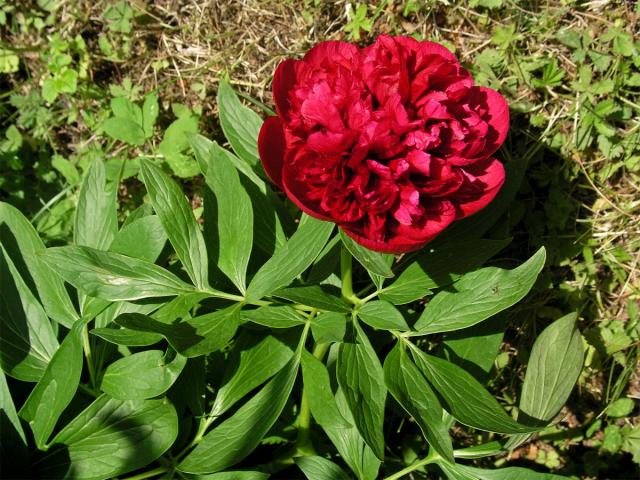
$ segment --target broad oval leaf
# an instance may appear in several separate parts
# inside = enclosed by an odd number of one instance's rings
[[[300,457],[294,458],[295,463],[303,472],[308,480],[349,480],[349,476],[337,465],[329,460],[319,456],[304,456]]]
[[[369,272],[385,278],[392,278],[394,275],[389,265],[389,260],[390,254],[384,254],[370,250],[362,246],[357,243],[341,230],[340,231],[340,237],[343,244],[355,259]]]
[[[237,171],[217,144],[213,144],[209,151],[208,166],[205,175],[205,179],[207,184],[215,194],[217,202],[217,225],[219,244],[218,267],[234,284],[244,294],[246,287],[246,272],[252,249],[253,239],[253,211],[250,197],[242,185]]]
[[[61,279],[42,259],[40,255],[46,249],[35,229],[19,210],[5,202],[0,202],[0,242],[7,252],[21,276],[34,295],[37,295],[48,316],[68,328],[79,318]]]
[[[339,289],[332,290],[328,287],[317,285],[309,285],[311,286],[294,287],[279,290],[273,293],[273,296],[286,299],[293,302],[309,306],[321,310],[346,313],[351,311],[351,308],[341,297]]]
[[[286,344],[272,335],[268,335],[260,340],[258,336],[247,334],[240,337],[236,343],[225,370],[223,382],[218,391],[211,412],[212,416],[221,415],[248,393],[269,379],[284,367],[293,355],[293,350]]]
[[[310,406],[310,410],[316,422],[320,425],[327,431],[345,428],[350,428],[351,424],[343,417],[338,408],[331,387],[329,375],[327,369],[323,363],[307,351],[303,350],[301,360],[305,393]]]
[[[544,421],[550,421],[556,416],[568,398],[581,371],[583,360],[582,338],[576,324],[577,314],[571,313],[557,320],[547,327],[536,339],[531,351],[523,385],[520,404],[520,414],[524,422],[526,417]]]
[[[444,408],[448,411],[462,424],[485,431],[510,434],[517,433],[526,433],[539,430],[539,428],[525,426],[518,423],[510,417],[491,394],[470,374],[458,366],[443,359],[426,354],[409,342],[415,364],[445,402]]]
[[[443,410],[437,397],[423,376],[398,343],[396,345],[387,356],[384,363],[384,371],[385,383],[389,391],[405,411],[415,419],[428,443],[446,460],[453,461],[453,449],[447,426],[443,421]]]
[[[142,332],[124,328],[95,328],[89,332],[99,337],[106,341],[117,345],[130,346],[147,346],[152,345],[161,341],[165,338],[162,335],[149,332]]]
[[[195,357],[208,354],[221,349],[232,339],[239,325],[240,303],[224,309],[194,317],[176,324],[167,324],[146,316],[133,313],[120,315],[114,322],[124,327],[135,330],[158,333],[165,337],[173,348],[186,357]]]
[[[288,328],[297,327],[305,324],[306,319],[299,311],[288,305],[261,306],[260,308],[251,310],[243,310],[241,313],[241,318],[243,322],[250,322],[271,328]]]
[[[180,374],[186,363],[186,357],[174,353],[172,361],[167,361],[167,356],[171,354],[158,350],[145,350],[117,360],[108,366],[104,373],[100,387],[102,391],[114,398],[122,400],[134,400],[152,398],[160,395],[169,389]]]
[[[548,473],[543,473],[519,467],[511,467],[496,469],[495,470],[483,469],[457,464],[453,464],[440,461],[438,463],[449,479],[454,480],[566,480],[566,477]]]
[[[79,290],[90,296],[112,301],[133,300],[153,297],[172,296],[193,292],[194,288],[184,282],[168,271],[152,263],[115,253],[99,251],[88,247],[77,247],[70,246],[49,248],[42,257],[65,280]]]
[[[257,144],[258,135],[263,122],[261,118],[254,112],[242,104],[230,85],[225,81],[220,81],[217,98],[220,120],[220,124],[225,135],[232,147],[235,153],[255,170],[260,171],[261,169]]]
[[[384,439],[383,428],[386,393],[383,370],[376,353],[363,331],[356,326],[356,343],[344,343],[340,345],[336,370],[338,382],[344,394],[357,427],[363,438],[380,460],[384,459]]]
[[[92,163],[84,177],[80,190],[74,221],[74,245],[91,247],[100,250],[107,250],[117,233],[117,220],[116,187],[107,185],[105,168],[102,159],[97,159]]]
[[[381,290],[379,297],[396,305],[409,303],[420,299],[430,294],[432,289],[444,287],[452,283],[465,273],[475,270],[507,245],[512,239],[500,240],[474,239],[443,244],[439,247],[427,247],[425,252],[421,254],[400,273],[395,281],[390,285]]]
[[[121,228],[115,237],[109,248],[110,251],[154,263],[162,251],[167,239],[166,235],[158,216],[154,215],[148,215],[131,222]]]
[[[52,441],[52,446],[42,462],[44,466],[41,471],[42,478],[107,479],[132,471],[147,465],[162,455],[175,441],[178,431],[178,419],[175,409],[165,398],[149,400],[117,400],[103,394],[68,424]]]
[[[257,394],[241,407],[230,417],[204,436],[202,440],[193,451],[189,453],[177,467],[180,471],[191,473],[210,473],[222,470],[239,462],[255,449],[262,438],[273,425],[282,411],[288,399],[294,384],[298,369],[299,363],[297,358],[293,358],[287,365],[260,390]]]
[[[442,344],[444,348],[445,355],[448,360],[463,368],[471,374],[482,383],[488,376],[501,347],[508,316],[503,312],[486,321],[465,329],[449,332],[444,335]]]
[[[333,230],[333,224],[315,219],[304,214],[297,230],[289,240],[260,268],[251,281],[246,293],[246,301],[255,301],[280,289],[289,285],[294,279],[308,268],[322,250]]]
[[[141,125],[127,118],[114,116],[114,117],[109,118],[102,124],[102,128],[108,136],[112,138],[134,146],[139,146],[144,144],[145,140],[145,133]]]
[[[32,391],[20,410],[19,415],[30,424],[38,449],[43,449],[57,422],[59,417],[74,397],[81,375],[83,363],[83,352],[81,340],[82,329],[85,325],[81,321],[76,323],[72,329],[67,335],[49,363],[42,377]]]
[[[159,111],[159,104],[157,95],[154,93],[148,93],[145,97],[142,109],[142,125],[145,137],[150,139],[153,135],[153,131]]]
[[[382,300],[368,302],[357,310],[358,317],[366,324],[377,329],[407,331],[410,329],[399,310],[390,303]]]
[[[583,358],[582,337],[576,325],[577,313],[571,313],[557,320],[547,327],[536,339],[531,351],[520,398],[519,407],[518,421],[524,424],[543,425],[552,420],[559,412],[567,400],[582,370]],[[528,437],[524,435],[514,437],[507,443],[507,448],[513,448]]]
[[[319,344],[320,343],[341,342],[343,339],[345,334],[347,321],[344,313],[332,312],[325,312],[315,317],[311,325],[311,329],[314,341]]]
[[[190,205],[179,186],[172,179],[156,166],[144,160],[141,164],[141,175],[147,189],[151,202],[178,257],[192,280],[198,289],[203,290],[208,286],[208,261],[204,239]]]
[[[525,296],[533,286],[544,265],[546,256],[543,246],[525,263],[513,270],[506,270],[494,267],[489,267],[464,275],[453,287],[454,291],[443,291],[439,293],[431,300],[414,326],[417,335],[452,331],[472,326],[515,304]]]
[[[0,328],[0,365],[7,375],[22,381],[35,382],[39,381],[58,347],[58,342],[50,322],[45,312],[25,283],[2,245],[0,245],[0,320],[2,328]]]

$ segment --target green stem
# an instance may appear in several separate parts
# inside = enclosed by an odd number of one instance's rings
[[[355,294],[353,290],[352,275],[352,257],[349,251],[343,246],[341,250],[340,264],[341,268],[341,276],[342,284],[341,293],[343,298],[356,306],[360,306],[361,301]]]
[[[96,380],[96,374],[94,366],[93,358],[91,350],[90,341],[88,331],[88,325],[84,324],[82,331],[82,338],[84,354],[86,359],[90,380],[91,389],[95,391],[97,383]]]
[[[425,458],[385,478],[384,480],[395,480],[399,479],[408,474],[424,466],[435,462],[441,458],[437,453],[433,452],[433,453],[430,452]]]
[[[123,480],[142,480],[156,476],[161,475],[169,471],[169,467],[159,467],[139,474],[124,478]]]

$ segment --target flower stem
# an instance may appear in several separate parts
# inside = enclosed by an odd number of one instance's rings
[[[90,380],[90,385],[92,390],[96,391],[96,374],[91,349],[89,336],[88,331],[88,325],[84,324],[82,331],[82,335],[83,349],[87,364]]]
[[[352,277],[352,257],[349,251],[343,246],[341,250],[341,255],[340,260],[342,284],[341,293],[343,298],[356,306],[360,306],[361,301],[355,294],[353,290]]]
[[[441,458],[436,452],[430,452],[424,459],[420,460],[405,468],[385,478],[384,480],[395,480],[399,479],[408,474],[424,466],[435,462]]]

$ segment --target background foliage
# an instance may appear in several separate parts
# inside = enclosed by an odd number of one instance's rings
[[[547,265],[528,300],[509,312],[507,336],[488,377],[492,391],[511,404],[530,354],[531,338],[564,312],[577,311],[587,353],[586,363],[560,423],[497,462],[496,466],[537,462],[557,472],[585,478],[632,478],[640,461],[638,343],[640,335],[638,261],[640,257],[640,44],[637,37],[640,9],[632,2],[566,0],[549,2],[497,0],[344,2],[243,0],[223,2],[64,1],[0,2],[0,199],[16,206],[34,223],[49,247],[66,243],[73,233],[74,212],[81,199],[80,182],[95,159],[104,162],[106,179],[117,184],[118,218],[122,223],[146,198],[137,174],[145,159],[180,179],[197,217],[201,216],[203,182],[187,136],[196,131],[224,143],[225,119],[218,117],[214,100],[220,80],[227,77],[261,117],[272,107],[269,90],[271,73],[281,58],[299,55],[316,42],[333,38],[365,42],[383,32],[439,41],[448,46],[473,73],[477,82],[500,90],[512,106],[512,132],[500,154],[506,159],[528,161],[528,169],[516,200],[493,233],[496,238],[514,237],[514,242],[492,262],[506,268],[521,264],[539,245],[547,247]],[[399,447],[406,462],[414,455],[416,438],[407,437]],[[246,123],[247,134],[255,134],[261,119]]]

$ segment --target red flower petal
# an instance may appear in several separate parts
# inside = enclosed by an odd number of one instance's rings
[[[296,83],[296,65],[297,61],[291,59],[287,59],[279,64],[275,71],[272,83],[273,97],[278,115],[283,118],[286,118],[290,105],[288,98],[288,94],[291,89]]]
[[[480,210],[492,201],[504,183],[505,177],[505,172],[503,164],[496,159],[491,157],[484,161],[461,169],[465,178],[463,183],[455,194],[454,199],[456,206],[457,214],[457,218],[463,218],[473,214]]]
[[[264,122],[258,135],[258,147],[260,158],[266,173],[273,182],[281,189],[283,189],[282,182],[282,173],[284,157],[285,143],[283,128],[280,118],[275,116],[270,116]]]
[[[400,225],[397,230],[397,234],[385,241],[376,241],[353,230],[347,226],[341,225],[343,231],[358,243],[367,248],[372,250],[384,253],[404,253],[414,251],[423,247],[432,240],[456,219],[456,213],[452,204],[447,201],[436,202],[436,201],[431,203],[429,210],[431,212],[425,220],[419,225],[408,226]]]
[[[496,91],[492,89],[484,87],[472,87],[466,99],[473,111],[486,110],[486,113],[482,116],[484,121],[491,127],[486,139],[486,144],[485,149],[481,156],[483,158],[492,155],[504,142],[508,133],[510,116],[508,105],[503,96]]]
[[[315,218],[326,221],[333,221],[335,224],[335,220],[321,212],[321,208],[318,201],[314,202],[308,199],[308,192],[309,186],[295,178],[295,174],[292,168],[285,168],[282,172],[282,186],[288,198],[304,212]]]

